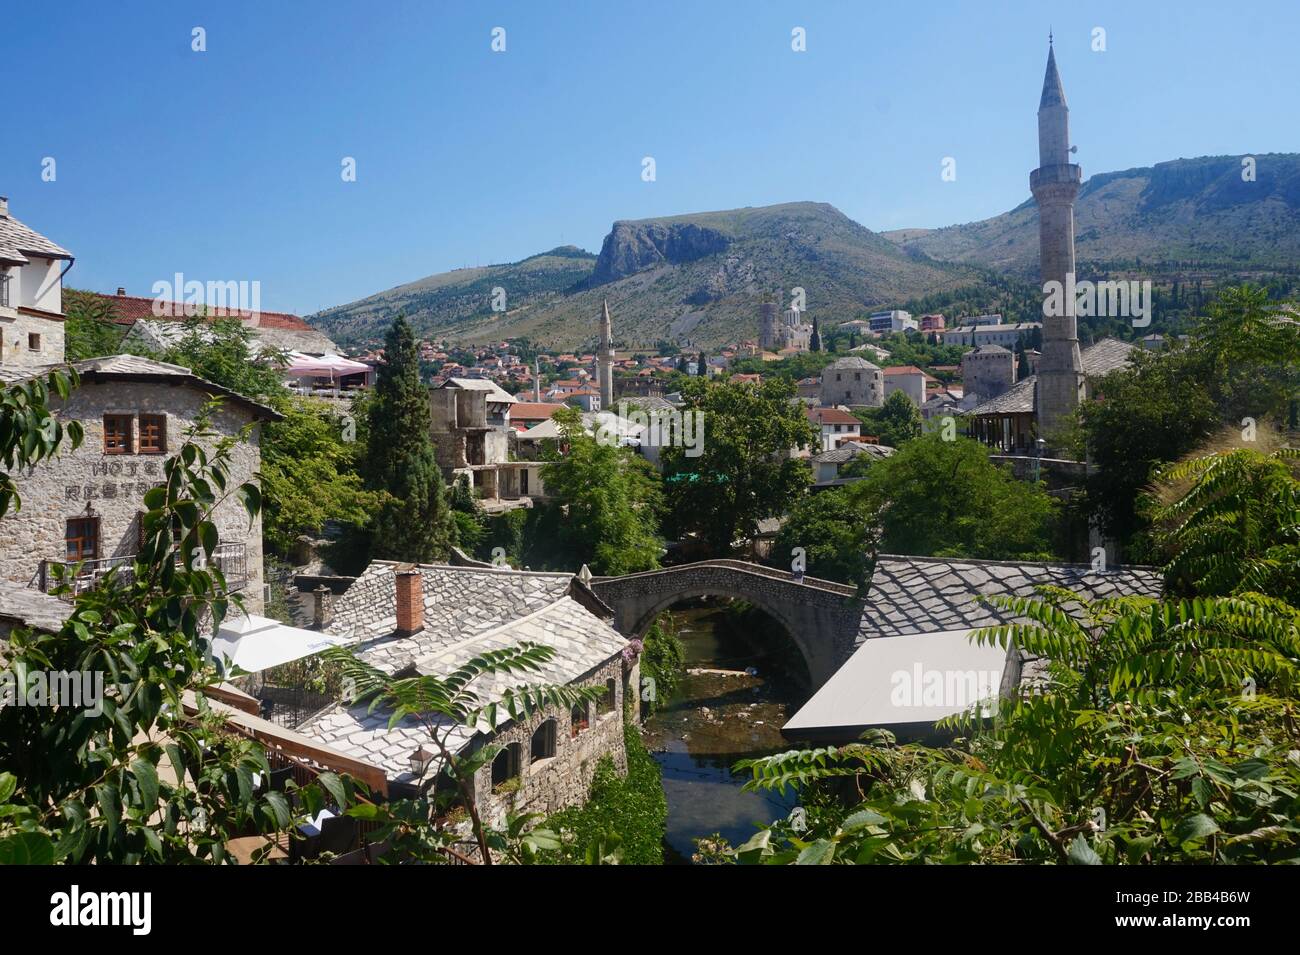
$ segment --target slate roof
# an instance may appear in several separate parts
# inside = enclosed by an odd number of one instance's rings
[[[1097,573],[1088,565],[1035,562],[968,560],[882,555],[877,560],[860,623],[857,643],[876,637],[986,627],[1011,619],[994,607],[976,602],[979,595],[1034,596],[1037,586],[1052,585],[1069,589],[1093,599],[1131,595],[1160,596],[1163,581],[1158,571],[1149,568],[1131,567]]]
[[[432,565],[419,565],[423,583],[425,631],[402,639],[392,635],[396,625],[396,561],[373,561],[350,588],[336,600],[329,632],[359,638],[358,656],[390,674],[448,645],[481,634],[550,605],[568,593],[573,576],[566,574],[542,573]]]
[[[450,377],[441,387],[454,387],[469,390],[485,391],[489,393],[487,400],[493,402],[515,404],[517,399],[488,379]]]
[[[811,460],[816,463],[843,463],[863,454],[873,457],[882,458],[891,456],[895,453],[895,449],[889,446],[868,444],[850,441],[840,443],[837,448],[814,455]]]
[[[348,634],[354,626],[376,636],[355,648],[359,657],[390,673],[412,664],[422,674],[447,674],[477,654],[530,641],[552,647],[557,653],[534,674],[480,678],[472,687],[484,703],[500,698],[505,689],[524,683],[571,683],[623,651],[628,642],[606,622],[568,595],[572,575],[473,569],[440,565],[420,565],[425,597],[425,632],[400,639],[390,635],[395,625],[395,562],[375,561],[337,602],[331,632]],[[299,727],[299,732],[337,750],[381,768],[393,781],[412,781],[408,760],[419,746],[431,749],[426,729],[408,719],[389,729],[387,711],[366,712],[368,706],[338,704]],[[455,728],[449,738],[449,747],[461,748],[490,727],[485,725]]]
[[[283,416],[273,408],[193,374],[189,368],[131,354],[119,354],[69,363],[55,363],[18,369],[0,369],[0,381],[11,383],[43,377],[55,369],[73,367],[85,382],[120,380],[155,381],[191,385],[211,395],[242,406],[262,420],[273,421],[283,420]]]
[[[1089,378],[1098,378],[1123,367],[1127,364],[1138,345],[1113,338],[1105,338],[1080,351],[1084,375]],[[1018,382],[1001,395],[977,406],[969,413],[976,416],[1000,414],[1031,413],[1035,411],[1035,389],[1038,375],[1033,375]]]
[[[854,356],[851,356],[838,359],[826,367],[823,371],[823,379],[826,371],[831,370],[853,370],[857,369],[880,370],[878,366],[865,359]]]
[[[26,265],[28,261],[26,253],[51,258],[69,259],[74,258],[70,252],[30,228],[6,212],[0,214],[0,261]]]
[[[70,614],[73,608],[71,603],[29,587],[7,581],[0,581],[0,619],[13,624],[51,632],[59,630]]]

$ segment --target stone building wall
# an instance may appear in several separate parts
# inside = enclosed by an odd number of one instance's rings
[[[475,780],[475,797],[482,817],[488,825],[503,826],[508,812],[551,814],[569,806],[581,805],[586,801],[597,764],[602,756],[610,756],[621,775],[626,773],[627,761],[624,743],[624,703],[627,692],[637,692],[626,684],[622,656],[616,656],[572,684],[578,686],[603,686],[609,678],[615,681],[615,704],[610,712],[597,716],[597,704],[588,704],[589,727],[573,738],[570,713],[549,708],[526,721],[511,723],[490,741],[502,746],[518,744],[520,748],[519,785],[516,791],[494,792],[491,784],[492,768],[490,763],[479,770]],[[531,743],[534,732],[550,718],[556,721],[555,756],[536,763],[531,760]]]
[[[980,399],[986,401],[1004,394],[1014,383],[1014,355],[1005,349],[985,346],[963,355],[961,363],[962,385],[965,394],[978,395]]]
[[[7,371],[24,371],[64,361],[64,321],[23,314],[15,309],[5,309],[0,316],[0,366]],[[33,350],[30,335],[39,335],[39,347]]]
[[[878,368],[856,367],[836,368],[832,364],[823,371],[821,386],[821,405],[826,406],[849,406],[882,407],[884,400],[884,383],[883,372]]]
[[[178,450],[207,396],[193,386],[125,381],[83,382],[58,412],[63,421],[78,420],[86,431],[83,443],[76,451],[65,450],[27,473],[14,475],[23,506],[0,519],[0,577],[26,586],[37,583],[42,559],[59,562],[66,560],[65,530],[68,518],[99,516],[99,554],[100,558],[133,556],[138,550],[138,514],[144,510],[143,497],[149,488],[162,482],[164,459]],[[222,542],[244,542],[247,548],[248,580],[242,592],[249,612],[260,613],[263,607],[262,527],[260,515],[250,529],[247,513],[233,497],[220,504],[214,517]],[[166,454],[104,454],[103,414],[166,414]],[[231,460],[230,488],[250,480],[260,467],[260,424],[256,424],[249,438],[235,446]],[[249,410],[226,402],[216,413],[211,424],[222,435],[234,435],[252,419]],[[135,440],[138,447],[138,419]]]

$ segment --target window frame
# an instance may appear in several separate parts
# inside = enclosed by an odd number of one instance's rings
[[[105,412],[102,417],[103,433],[103,454],[108,455],[130,455],[134,453],[135,441],[135,417],[128,413],[117,413]],[[116,419],[117,423],[125,422],[126,426],[125,447],[110,447],[110,423],[111,419]]]
[[[530,738],[530,761],[533,767],[555,757],[558,751],[557,728],[557,721],[553,716],[545,720],[535,729]],[[537,743],[539,738],[539,734],[544,734],[541,736],[542,744],[541,748],[542,752],[539,756]]]
[[[136,453],[143,455],[165,455],[167,451],[167,415],[163,413],[146,413],[142,412],[137,416],[136,437]],[[156,447],[145,448],[145,426],[146,419],[157,423],[158,429],[158,442]]]
[[[70,563],[77,563],[99,559],[99,548],[101,532],[101,521],[99,516],[81,515],[65,518],[65,562]],[[73,557],[68,548],[74,541],[78,542],[78,554]],[[73,525],[81,525],[82,533],[76,536],[72,535]],[[92,544],[89,554],[85,552],[83,544],[89,540]],[[84,533],[84,528],[89,528],[90,534]]]

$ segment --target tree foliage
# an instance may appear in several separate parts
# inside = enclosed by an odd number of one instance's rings
[[[560,443],[547,449],[542,479],[548,494],[566,512],[561,531],[577,561],[588,564],[593,572],[603,575],[620,575],[656,568],[663,547],[657,531],[661,497],[657,475],[647,461],[603,433],[589,434],[584,427],[581,413],[575,408],[564,408],[554,416],[561,432]]]
[[[702,452],[696,457],[687,456],[683,447],[666,447],[662,453],[668,509],[667,523],[674,533],[697,533],[714,554],[728,555],[734,543],[757,534],[759,520],[784,514],[812,482],[808,464],[791,456],[793,450],[815,446],[818,437],[804,415],[803,405],[794,400],[794,384],[780,379],[766,379],[757,387],[726,382],[712,383],[693,378],[683,389],[684,410],[702,416]]]
[[[422,562],[447,558],[454,527],[430,433],[431,425],[428,394],[420,381],[418,351],[408,322],[399,314],[387,333],[383,359],[369,407],[366,450],[360,467],[368,491],[385,492],[390,499],[375,512],[367,529],[370,557]]]
[[[876,529],[873,513],[859,496],[851,494],[847,488],[832,488],[807,495],[798,501],[776,537],[772,552],[772,561],[783,568],[792,565],[794,549],[802,548],[806,559],[806,572],[812,576],[865,587],[869,574],[872,555],[876,548]]]
[[[1041,485],[1015,479],[1009,469],[993,464],[984,445],[961,436],[949,442],[936,432],[911,441],[891,457],[873,464],[864,479],[846,488],[849,497],[880,525],[880,549],[893,553],[945,557],[1050,559],[1052,534],[1058,507]]]
[[[887,397],[880,408],[866,408],[854,409],[853,413],[862,423],[862,433],[877,437],[882,445],[897,448],[906,442],[921,435],[923,424],[920,411],[907,394],[897,389]]]
[[[119,352],[125,333],[124,327],[115,323],[116,311],[110,299],[91,292],[72,289],[63,289],[62,299],[65,316],[64,329],[64,351],[66,360],[73,362],[91,358],[112,355]]]

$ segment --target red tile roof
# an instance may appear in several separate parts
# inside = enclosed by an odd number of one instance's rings
[[[923,374],[922,370],[918,367],[913,365],[905,366],[891,366],[883,369],[883,375],[889,375],[918,374]]]
[[[568,406],[562,403],[532,402],[518,402],[511,406],[510,413],[511,420],[530,420],[541,421],[548,420],[558,411]]]
[[[114,307],[115,314],[113,319],[116,324],[131,325],[140,319],[153,320],[185,320],[187,307],[194,308],[179,302],[165,303],[171,306],[164,315],[155,315],[154,309],[156,298],[150,297],[93,293]],[[287,313],[260,311],[259,316],[259,327],[299,331],[316,331],[299,316]],[[252,317],[251,312],[209,307],[206,313],[209,318],[234,318],[247,319]]]
[[[808,408],[807,413],[809,421],[814,424],[843,424],[860,425],[860,421],[856,416],[836,408]]]

